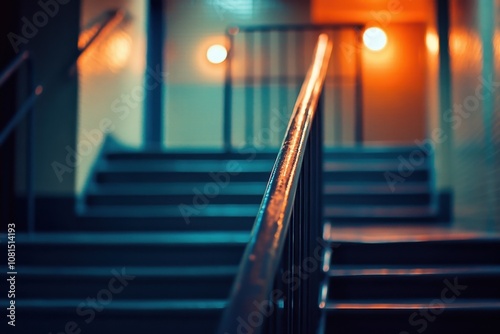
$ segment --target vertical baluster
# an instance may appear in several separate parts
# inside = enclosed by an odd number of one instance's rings
[[[35,159],[34,155],[35,145],[35,125],[34,104],[31,104],[28,114],[26,133],[27,137],[26,148],[26,192],[27,214],[27,221],[28,233],[33,237],[35,230],[35,211],[36,207],[35,198],[34,177],[35,169]],[[33,92],[38,95],[35,89],[33,68],[32,59],[28,59],[27,64],[27,72],[29,83],[29,95]]]
[[[234,35],[230,28],[227,33],[229,41],[229,48],[227,57],[226,62],[225,81],[224,88],[224,111],[223,138],[225,151],[228,152],[232,149],[231,136],[232,138],[232,96],[233,92],[232,67],[232,61],[235,51],[235,46]]]
[[[288,114],[284,115],[288,110],[288,67],[288,59],[290,55],[288,53],[288,30],[279,31],[279,88],[279,107],[277,111],[278,114],[276,115],[280,120],[288,117]],[[280,130],[278,133],[279,137],[278,143],[280,143],[285,133],[286,129],[286,124],[282,124],[280,121]]]
[[[296,90],[295,97],[299,94],[304,77],[305,72],[304,65],[305,56],[304,58],[305,47],[304,42],[304,30],[295,30],[295,51],[296,49],[295,56],[295,74]]]
[[[362,67],[362,51],[356,51],[355,64],[356,68],[355,69],[356,73],[355,82],[355,97],[356,101],[355,120],[355,141],[357,145],[363,145],[363,116],[362,83],[362,75],[361,71]],[[356,50],[362,50],[362,31],[358,28],[356,31],[356,35],[355,37],[357,45],[356,46]]]
[[[251,31],[247,31],[245,34],[245,102],[245,144],[250,147],[253,146],[254,140],[253,141],[254,131],[254,70],[254,36],[255,32]]]
[[[262,111],[261,120],[261,129],[270,129],[270,110],[271,106],[270,97],[270,91],[271,59],[272,55],[271,50],[270,36],[271,32],[270,30],[265,30],[261,32],[261,67],[262,71],[261,84],[261,113]],[[262,138],[262,144],[267,147],[270,143],[269,131],[264,131]]]
[[[333,110],[334,114],[334,131],[333,136],[335,145],[342,145],[342,116],[343,110],[342,106],[343,84],[343,80],[341,74],[340,75],[341,63],[340,54],[338,46],[342,35],[342,30],[336,29],[333,34],[333,43],[334,47],[332,51],[333,85],[333,92],[334,106]]]

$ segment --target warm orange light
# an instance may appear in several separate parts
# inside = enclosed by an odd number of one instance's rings
[[[374,51],[379,51],[383,49],[386,45],[387,43],[387,36],[385,32],[381,29],[377,27],[372,27],[367,29],[366,29],[363,35],[363,41],[366,47],[371,50]]]
[[[426,44],[427,48],[431,53],[436,54],[439,52],[439,39],[437,35],[433,33],[427,33],[426,38]]]
[[[130,57],[132,50],[132,41],[129,35],[125,32],[121,30],[117,30],[110,35],[98,42],[95,42],[80,58],[78,62],[78,66],[87,73],[103,73],[107,71],[117,72],[125,67]],[[78,43],[79,47],[81,48],[85,46],[95,33],[95,27],[81,33]]]

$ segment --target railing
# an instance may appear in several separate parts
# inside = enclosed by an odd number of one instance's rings
[[[35,84],[33,73],[33,55],[29,50],[25,50],[18,55],[0,74],[0,89],[25,63],[27,67],[27,76],[29,96],[21,105],[7,124],[0,132],[0,145],[1,147],[17,127],[27,118],[27,125],[26,134],[27,138],[26,161],[26,187],[27,227],[28,233],[33,234],[35,230],[35,212],[36,206],[34,176],[35,157],[35,144],[34,140],[35,128],[34,116],[35,108],[35,104],[38,99],[44,92],[44,84]],[[96,31],[85,45],[80,48],[71,65],[68,71],[68,75],[74,75],[76,72],[76,64],[81,55],[87,50],[101,37],[122,22],[125,18],[125,12],[122,10],[114,10],[105,13],[103,22],[98,27]]]
[[[318,324],[319,314],[318,298],[321,275],[317,241],[321,235],[322,215],[322,134],[321,113],[316,111],[321,101],[321,96],[333,43],[324,33],[319,37],[313,56],[313,60],[299,94],[274,166],[252,231],[251,238],[246,248],[230,298],[219,328],[218,334],[249,332],[247,333],[259,333],[265,328],[271,333],[313,333]]]
[[[362,133],[363,113],[361,65],[362,35],[364,24],[300,24],[293,25],[240,26],[229,28],[226,33],[229,44],[229,52],[226,64],[224,95],[223,139],[227,151],[243,146],[270,148],[278,148],[285,131],[292,107],[308,68],[315,42],[319,34],[327,34],[335,46],[325,80],[324,117],[325,145],[332,146],[363,142]],[[259,137],[264,129],[269,135]]]

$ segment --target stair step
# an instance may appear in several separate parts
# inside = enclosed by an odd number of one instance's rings
[[[427,169],[419,169],[414,171],[406,176],[400,175],[398,171],[393,169],[388,169],[376,170],[372,169],[362,170],[345,169],[341,170],[327,171],[324,174],[324,180],[328,182],[338,182],[339,184],[347,182],[362,182],[385,183],[389,186],[389,182],[394,184],[394,188],[396,188],[400,185],[405,183],[422,182],[426,182],[430,180],[430,171]],[[391,173],[393,174],[386,174]]]
[[[346,183],[347,182],[342,183],[326,182],[324,186],[324,194],[367,194],[365,193],[381,195],[394,194],[427,194],[431,192],[431,189],[428,183],[424,182],[420,183],[403,183],[392,189],[386,182],[380,183],[362,183],[358,182]]]
[[[340,171],[355,171],[359,172],[364,171],[373,171],[382,172],[391,171],[397,174],[400,172],[398,168],[402,168],[403,173],[410,171],[401,167],[401,162],[396,159],[365,159],[351,159],[337,160],[333,159],[324,161],[324,173]],[[426,163],[415,165],[405,165],[415,171],[429,170],[430,166]]]
[[[159,232],[202,231],[218,232],[227,231],[244,231],[249,232],[254,225],[256,214],[246,214],[243,212],[241,216],[230,215],[220,216],[193,215],[185,219],[182,215],[173,216],[164,215],[160,214],[141,217],[140,215],[131,216],[118,212],[117,208],[98,210],[95,207],[87,209],[87,212],[77,218],[77,223],[70,226],[65,225],[58,227],[61,230],[73,229],[75,231],[119,231],[130,232],[135,231],[142,232],[155,231]]]
[[[106,152],[104,156],[105,159],[111,161],[136,161],[140,160],[149,161],[198,160],[234,160],[239,161],[270,160],[274,161],[277,156],[277,150],[268,152],[261,150],[258,151],[252,147],[247,149],[243,149],[232,152],[211,151],[199,152],[185,152],[184,150],[181,152],[169,152],[154,150],[128,151],[116,151]]]
[[[380,243],[358,242],[349,242],[335,241],[336,245],[331,258],[331,265],[333,269],[335,265],[343,264],[356,265],[443,265],[474,264],[478,265],[487,264],[500,264],[500,240],[496,239],[478,239],[474,240],[440,240],[418,241],[399,241]]]
[[[356,334],[361,333],[399,333],[403,334],[416,333],[442,334],[447,333],[461,334],[480,333],[497,333],[500,329],[500,320],[498,316],[500,309],[500,300],[474,300],[468,301],[456,300],[452,303],[438,303],[437,300],[409,300],[404,302],[387,300],[383,302],[375,301],[363,301],[344,303],[329,303],[325,305],[324,324],[324,333]]]
[[[331,220],[332,223],[357,222],[367,222],[367,221],[375,223],[387,222],[423,222],[436,219],[436,212],[428,205],[401,205],[397,206],[361,205],[332,205],[326,202],[324,212],[325,218]]]
[[[253,204],[258,205],[262,200],[264,190],[261,194],[221,194],[214,196],[208,196],[204,194],[186,194],[182,195],[178,194],[158,195],[133,195],[123,194],[119,195],[99,194],[89,194],[86,199],[86,204],[90,206],[154,206],[177,205],[185,204],[187,205],[191,205],[196,202],[201,203],[205,202],[213,204],[223,205],[234,204]]]
[[[239,161],[235,160],[174,160],[170,161],[133,161],[114,163],[104,162],[99,167],[105,171],[112,172],[148,172],[193,173],[205,173],[209,174],[224,173],[230,175],[235,175],[243,173],[266,172],[270,173],[274,164],[274,160],[259,160],[249,161],[243,160]]]
[[[251,170],[251,171],[230,174],[226,172],[209,171],[189,172],[144,171],[122,171],[112,170],[96,171],[95,180],[99,183],[126,183],[131,184],[161,182],[201,182],[212,183],[223,186],[233,182],[266,182],[269,178],[271,169],[264,171]]]
[[[388,147],[365,146],[361,147],[350,147],[326,148],[324,154],[325,160],[360,159],[364,159],[368,160],[379,159],[393,160],[398,161],[398,158],[401,157],[408,160],[411,155],[413,161],[419,161],[420,157],[426,158],[430,155],[426,151],[414,146],[400,146]]]
[[[120,292],[120,298],[130,299],[157,300],[175,299],[182,300],[217,299],[223,299],[228,297],[233,280],[238,270],[238,266],[195,266],[193,267],[126,267],[125,274],[132,277],[129,285]],[[68,298],[73,299],[83,299],[108,286],[113,279],[113,286],[121,286],[114,278],[121,270],[120,268],[104,267],[40,267],[21,267],[17,274],[22,278],[16,283],[16,299],[47,299],[51,300]]]
[[[324,199],[327,204],[334,205],[338,208],[336,211],[341,211],[340,205],[353,206],[358,206],[362,205],[371,206],[380,206],[381,208],[389,206],[430,206],[432,197],[430,193],[421,193],[417,194],[413,193],[405,194],[397,193],[399,194],[383,194],[377,193],[373,194],[369,193],[347,194],[343,194],[325,194]],[[373,212],[379,208],[371,210]]]
[[[158,301],[120,300],[121,295],[117,294],[112,301],[106,305],[100,304],[93,305],[87,303],[85,299],[52,301],[46,300],[25,300],[16,301],[16,332],[23,333],[55,333],[64,332],[68,323],[85,333],[101,334],[114,333],[130,334],[145,333],[176,333],[183,334],[206,333],[215,333],[222,311],[226,304],[224,300],[198,300],[186,301],[172,300]]]
[[[134,266],[150,266],[154,267],[171,266],[188,266],[217,265],[233,266],[239,263],[244,249],[249,239],[249,233],[223,232],[173,232],[167,233],[63,233],[37,234],[34,238],[17,236],[19,247],[16,254],[19,262],[26,266],[66,266],[70,267],[93,266],[111,267],[118,268]]]
[[[162,184],[157,182],[146,183],[127,185],[129,184],[114,184],[96,185],[89,189],[89,194],[110,195],[110,196],[117,195],[169,195],[190,195],[194,196],[199,193],[207,193],[211,196],[215,192],[213,187],[208,187],[207,183],[199,182],[174,182],[166,184]],[[258,195],[263,196],[267,182],[231,182],[226,185],[221,185],[216,188],[217,192],[215,196],[224,195]]]
[[[500,266],[423,267],[374,267],[336,266],[329,272],[328,297],[329,301],[354,300],[359,299],[372,300],[395,299],[393,300],[427,298],[433,299],[444,291],[446,297],[453,298],[450,286],[459,286],[460,300],[476,298],[481,299],[500,299],[500,290],[497,285],[500,280]]]
[[[145,205],[130,207],[125,207],[114,205],[103,206],[99,207],[90,208],[84,213],[88,217],[135,217],[139,218],[166,217],[178,218],[189,217],[252,217],[255,219],[260,204],[214,204],[199,202],[192,202],[182,203],[186,205],[177,205],[161,206]]]

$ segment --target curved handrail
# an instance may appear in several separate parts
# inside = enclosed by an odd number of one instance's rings
[[[285,243],[306,146],[325,78],[332,47],[332,43],[326,34],[321,34],[318,39],[312,62],[298,97],[281,147],[274,166],[252,231],[250,240],[246,248],[227,308],[224,313],[219,330],[220,334],[236,332],[239,324],[237,319],[244,319],[253,312],[258,311],[255,301],[262,301],[268,298],[273,282],[272,278],[277,272]]]

